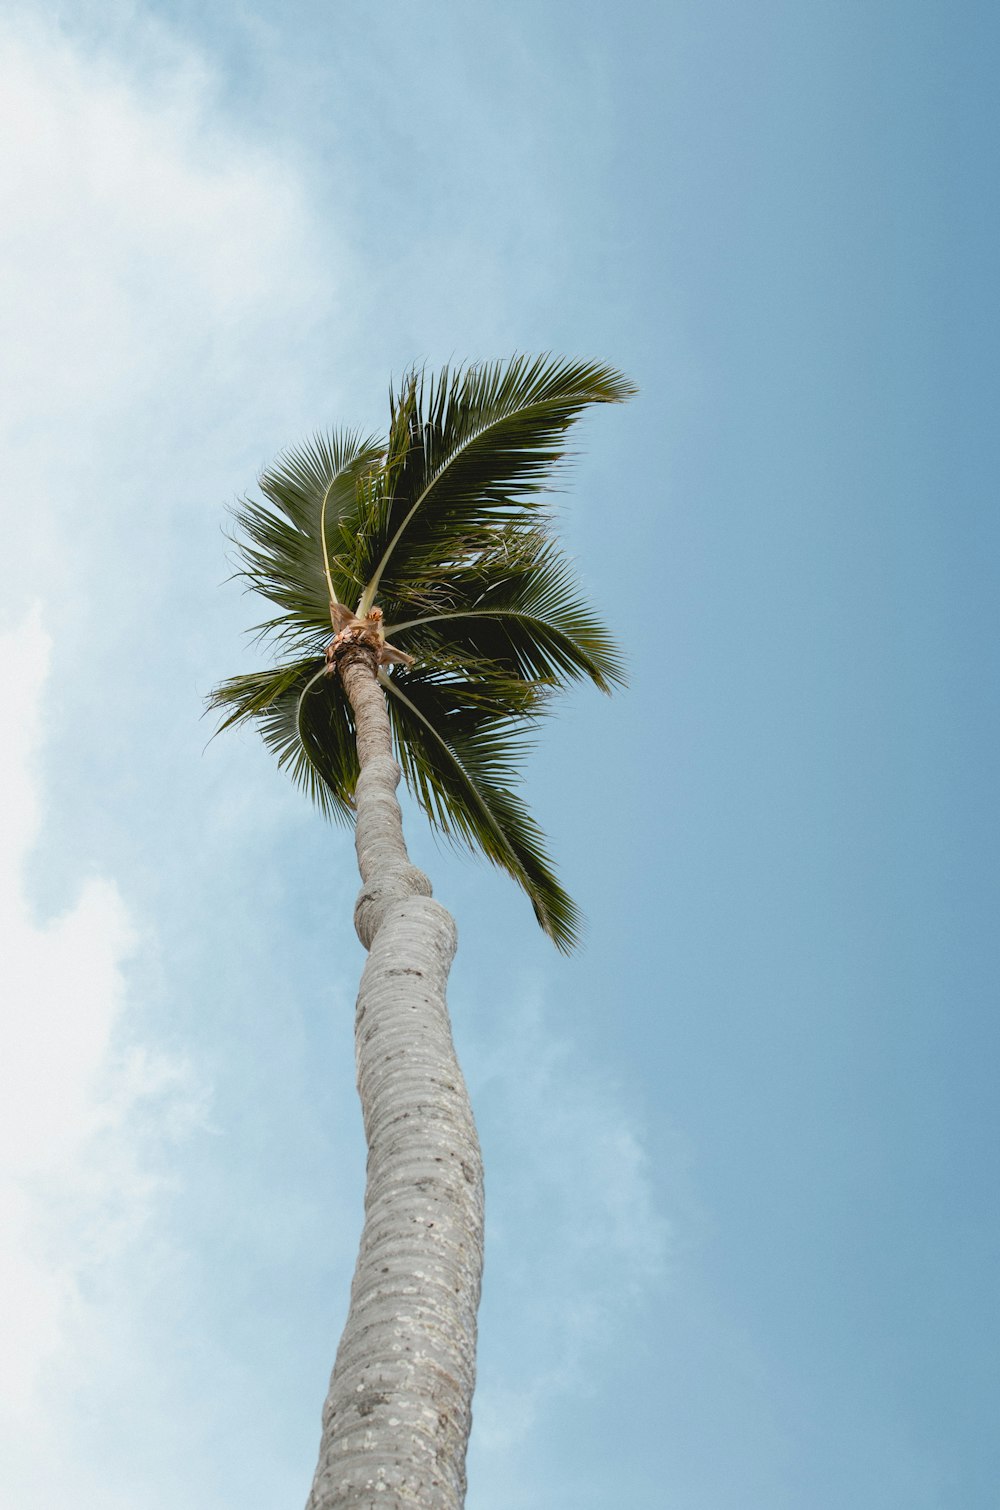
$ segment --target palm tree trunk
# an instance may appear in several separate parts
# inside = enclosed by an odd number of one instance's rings
[[[357,788],[356,848],[363,883],[355,911],[356,931],[369,952],[355,1011],[358,1082],[368,1148],[365,1219],[348,1314],[325,1405],[319,1463],[306,1510],[459,1510],[465,1497],[465,1462],[475,1370],[476,1319],[482,1271],[483,1191],[481,1157],[466,1088],[455,1055],[444,993],[457,936],[451,914],[433,900],[427,876],[409,864],[396,792],[401,773],[393,757],[386,701],[376,679],[377,652],[358,642],[340,651],[336,665],[354,712],[361,772]]]

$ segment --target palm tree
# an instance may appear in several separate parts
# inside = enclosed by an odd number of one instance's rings
[[[332,819],[353,822],[362,885],[354,915],[367,955],[356,1010],[357,1073],[369,1154],[364,1226],[349,1308],[324,1410],[320,1454],[308,1510],[369,1506],[455,1510],[464,1500],[482,1258],[482,1163],[471,1110],[452,1042],[444,989],[456,942],[454,923],[407,856],[396,790],[401,775],[438,833],[485,854],[524,887],[541,926],[562,951],[574,946],[580,918],[545,857],[542,837],[514,790],[525,737],[561,686],[587,677],[606,692],[623,678],[610,636],[574,590],[570,569],[554,542],[543,496],[565,457],[566,433],[587,405],[625,400],[634,389],[618,372],[601,365],[521,358],[426,376],[414,370],[391,397],[387,440],[346,432],[321,436],[284,455],[259,479],[264,502],[247,501],[237,510],[243,577],[279,610],[257,629],[282,651],[279,666],[224,681],[211,695],[226,727],[253,720],[282,765]]]

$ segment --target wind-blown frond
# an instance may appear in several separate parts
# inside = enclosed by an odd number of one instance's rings
[[[219,725],[217,732],[261,716],[279,699],[287,693],[315,668],[316,662],[312,659],[288,663],[273,669],[244,674],[226,680],[213,690],[208,700],[210,708],[220,710],[224,715]]]
[[[421,660],[431,663],[440,655],[481,660],[509,674],[557,685],[589,677],[605,693],[624,682],[623,662],[612,637],[575,591],[571,567],[556,547],[535,530],[512,539],[508,536],[469,566],[449,576],[427,595],[417,614],[386,626],[386,637]]]
[[[224,681],[211,695],[210,705],[226,712],[218,730],[253,720],[278,763],[330,819],[353,822],[353,796],[359,771],[352,711],[338,680],[328,675],[325,657],[297,661],[274,670],[250,673]]]
[[[566,456],[565,434],[584,409],[595,403],[622,402],[635,390],[619,372],[605,365],[564,361],[550,357],[516,359],[443,372],[437,377],[412,374],[394,405],[393,424],[387,459],[384,507],[376,529],[366,536],[357,569],[367,582],[363,602],[367,609],[379,594],[384,602],[406,602],[411,585],[449,564],[458,565],[488,548],[494,532],[513,520],[528,523],[538,518],[541,494],[548,489]]]
[[[524,743],[518,723],[541,711],[536,699],[524,699],[525,684],[458,682],[431,672],[379,676],[387,695],[399,759],[407,782],[434,827],[444,836],[484,855],[509,873],[527,893],[539,924],[565,953],[578,941],[581,921],[577,908],[558,882],[545,856],[543,836],[512,789]]]
[[[353,578],[344,560],[345,543],[349,558],[355,538],[364,525],[360,503],[366,478],[380,467],[385,445],[377,440],[348,432],[319,436],[284,455],[260,476],[260,488],[266,503],[246,499],[234,512],[241,535],[236,541],[247,585],[277,605],[282,614],[257,628],[295,649],[315,649],[318,637],[330,631],[330,600],[356,605],[364,585]]]

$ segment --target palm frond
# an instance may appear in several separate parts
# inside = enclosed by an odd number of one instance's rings
[[[227,712],[218,730],[254,720],[266,745],[276,757],[279,765],[331,820],[353,822],[353,796],[359,771],[351,708],[338,680],[327,675],[325,657],[312,657],[271,670],[251,673],[229,679],[216,688],[210,698],[210,706]]]
[[[380,467],[385,443],[350,432],[333,432],[287,452],[260,476],[260,486],[265,502],[246,500],[233,512],[241,535],[235,539],[247,585],[281,609],[280,618],[258,627],[269,633],[277,632],[290,649],[313,649],[319,636],[330,628],[329,599],[354,605],[364,587],[350,573],[350,550],[345,564],[345,541],[352,542],[364,523],[359,505],[365,479]]]
[[[528,895],[539,924],[563,952],[571,950],[579,939],[581,921],[578,909],[558,881],[545,854],[543,835],[511,788],[518,779],[519,759],[524,747],[524,721],[540,712],[538,688],[526,701],[527,684],[497,678],[492,687],[483,681],[459,682],[432,672],[418,672],[379,676],[387,694],[399,759],[407,783],[432,824],[443,836],[485,856],[513,877]]]
[[[296,661],[274,668],[241,675],[225,680],[212,691],[208,699],[208,708],[221,711],[224,715],[218,727],[218,732],[260,716],[304,677],[317,667],[314,659]]]
[[[427,663],[442,655],[480,660],[515,676],[560,685],[587,677],[607,694],[625,681],[623,661],[611,635],[576,592],[572,569],[554,544],[534,530],[517,538],[506,538],[468,566],[425,591],[417,615],[386,625],[387,638]]]
[[[495,531],[512,521],[529,522],[538,517],[542,493],[550,487],[566,455],[565,433],[585,409],[595,403],[622,402],[636,390],[620,373],[606,365],[521,356],[509,361],[444,371],[437,377],[413,373],[395,403],[381,517],[367,537],[357,571],[367,579],[363,603],[369,608],[377,596],[405,603],[409,584],[443,567],[458,565],[488,548]]]

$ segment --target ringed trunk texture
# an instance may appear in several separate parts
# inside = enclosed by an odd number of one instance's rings
[[[354,711],[361,771],[357,789],[356,849],[363,883],[355,911],[356,931],[369,952],[355,1010],[357,1073],[368,1151],[365,1219],[345,1329],[339,1346],[324,1411],[319,1463],[306,1510],[460,1510],[465,1498],[465,1464],[475,1373],[476,1318],[482,1274],[483,1190],[481,1157],[469,1101],[452,1042],[444,990],[457,939],[452,916],[432,898],[429,880],[408,861],[396,792],[401,773],[393,757],[385,696],[376,679],[377,654],[371,647],[354,643],[339,653],[336,666]]]

